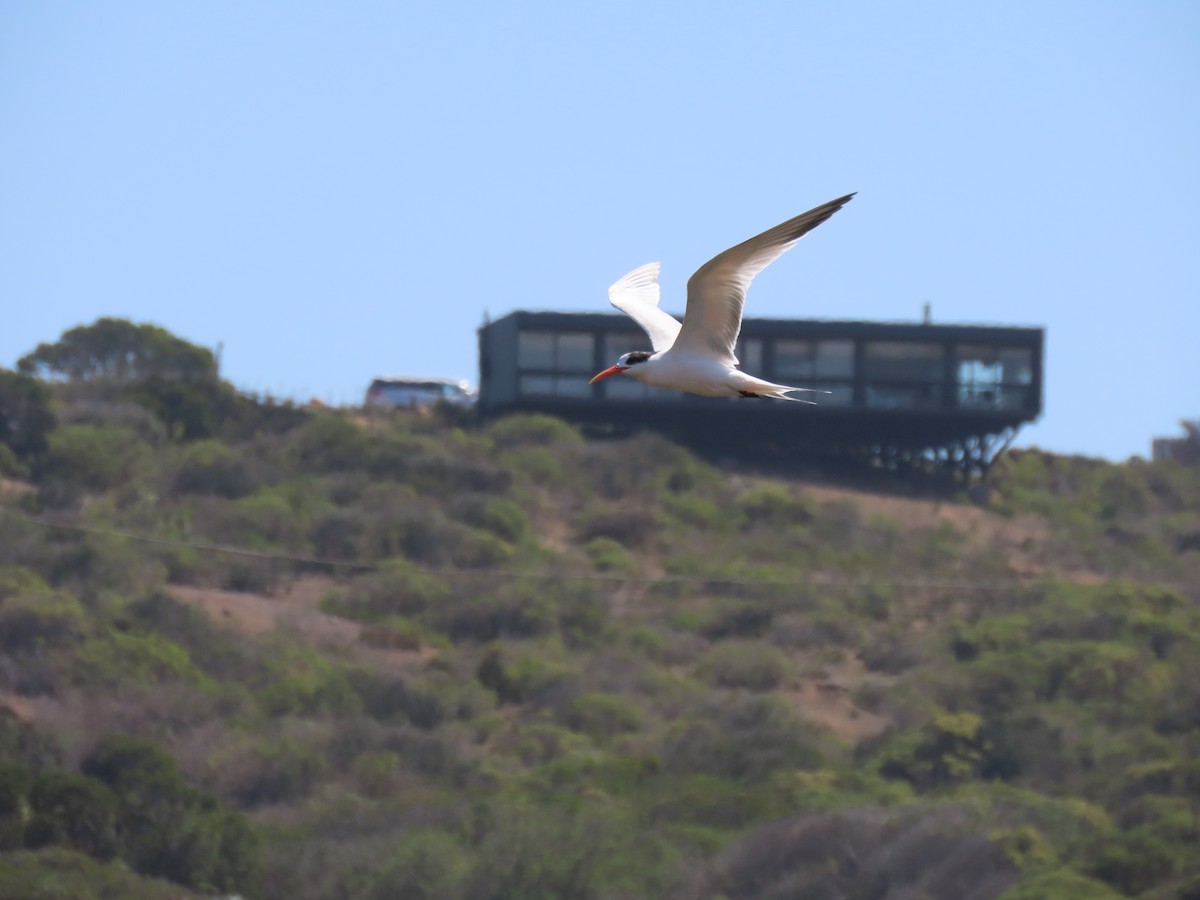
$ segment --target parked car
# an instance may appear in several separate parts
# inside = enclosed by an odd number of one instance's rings
[[[366,392],[365,405],[369,407],[386,408],[426,408],[441,402],[460,407],[470,407],[476,402],[476,392],[471,389],[466,382],[442,379],[396,377],[394,378],[375,378]]]

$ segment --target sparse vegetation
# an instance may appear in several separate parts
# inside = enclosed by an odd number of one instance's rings
[[[1200,469],[1169,463],[1110,464],[1028,451],[1010,453],[995,471],[988,505],[884,496],[712,467],[656,436],[590,443],[566,423],[539,415],[476,423],[448,410],[430,416],[299,409],[244,397],[216,379],[208,353],[153,328],[103,320],[29,354],[20,374],[0,371],[0,896],[164,896],[525,898],[924,896],[990,898],[1185,897],[1200,883]]]

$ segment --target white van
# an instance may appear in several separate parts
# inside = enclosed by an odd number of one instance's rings
[[[470,389],[466,382],[441,379],[397,377],[374,379],[367,391],[365,401],[366,407],[389,408],[426,408],[441,402],[460,407],[470,407],[476,402],[476,392]]]

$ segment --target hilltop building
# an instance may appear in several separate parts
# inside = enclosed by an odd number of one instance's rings
[[[849,321],[745,319],[736,352],[745,370],[771,381],[820,389],[816,407],[773,401],[701,398],[644,386],[630,378],[616,377],[591,386],[588,379],[629,349],[650,349],[645,334],[629,319],[621,315],[517,311],[484,325],[479,331],[481,412],[539,411],[606,428],[652,428],[704,449],[733,453],[755,452],[793,457],[853,458],[895,468],[908,462],[938,463],[972,475],[982,472],[1024,424],[1039,417],[1042,407],[1044,329],[1039,328]]]

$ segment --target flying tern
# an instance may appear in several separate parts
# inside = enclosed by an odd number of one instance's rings
[[[621,356],[616,364],[595,375],[590,384],[617,375],[626,375],[648,385],[712,397],[761,397],[806,402],[787,394],[812,389],[777,385],[737,370],[738,361],[734,352],[741,325],[745,296],[753,278],[807,233],[831,217],[855,195],[850,194],[810,210],[725,251],[701,266],[688,281],[686,309],[682,324],[659,307],[659,262],[649,263],[631,271],[609,288],[610,303],[636,321],[648,334],[653,351],[632,351]]]

